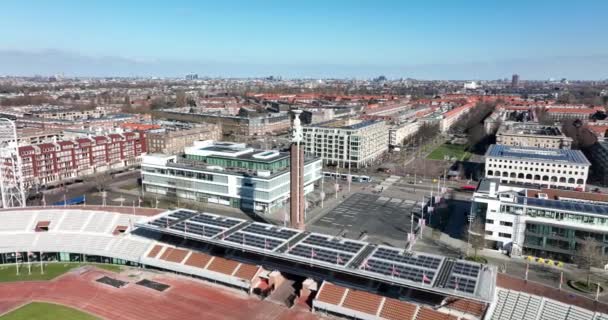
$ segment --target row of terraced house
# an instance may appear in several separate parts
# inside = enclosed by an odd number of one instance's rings
[[[146,153],[145,134],[138,132],[127,132],[119,134],[110,134],[103,136],[97,136],[31,145],[21,146],[18,150],[22,163],[22,172],[24,179],[24,184],[28,187],[36,185],[55,185],[67,181],[111,170],[129,167],[140,163],[142,154]]]

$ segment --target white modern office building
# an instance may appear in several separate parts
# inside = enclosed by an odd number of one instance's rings
[[[530,255],[556,259],[569,262],[580,248],[582,240],[591,237],[595,239],[601,244],[604,255],[608,255],[608,195],[555,189],[528,189],[514,185],[502,184],[496,179],[484,179],[480,183],[472,199],[471,215],[476,219],[484,220],[486,244],[488,248],[508,250],[513,255]]]
[[[485,156],[485,176],[489,178],[496,178],[503,183],[514,183],[546,188],[554,188],[584,190],[589,172],[590,163],[580,150],[549,149],[530,147],[518,147],[502,145],[491,145]]]
[[[256,150],[242,143],[216,142],[208,140],[195,142],[194,146],[185,149],[184,154],[176,155],[151,154],[144,157],[142,163],[142,181],[144,192],[196,201],[222,204],[263,213],[267,213],[287,205],[290,191],[290,181],[289,168],[290,164],[289,153],[270,150]],[[319,158],[306,157],[304,161],[304,194],[314,191],[314,182],[322,178],[322,164]]]
[[[389,140],[389,128],[384,121],[371,120],[344,119],[326,122],[311,126],[304,126],[303,131],[304,137],[305,153],[322,158],[324,162],[337,165],[345,168],[350,166],[353,168],[358,168],[370,165],[388,150]]]

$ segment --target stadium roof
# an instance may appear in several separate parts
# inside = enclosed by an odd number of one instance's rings
[[[453,296],[487,302],[492,300],[495,288],[496,268],[477,263],[424,253],[408,252],[402,249],[355,240],[341,238],[272,225],[188,210],[180,209],[162,213],[138,222],[136,226],[142,228],[185,238],[191,240],[263,255],[291,263],[302,263],[312,266],[358,276],[378,281],[442,295]]]
[[[518,147],[503,145],[491,145],[486,153],[486,157],[508,158],[520,160],[527,160],[547,162],[554,162],[567,163],[581,165],[590,165],[590,163],[580,150],[575,150],[553,149],[529,147]]]

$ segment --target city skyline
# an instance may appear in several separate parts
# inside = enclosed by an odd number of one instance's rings
[[[513,73],[519,73],[523,80],[557,78],[598,80],[608,78],[608,45],[599,40],[608,24],[601,16],[608,4],[590,1],[584,6],[573,4],[541,1],[533,3],[486,4],[476,1],[458,5],[441,1],[404,4],[392,1],[379,3],[360,1],[355,4],[345,2],[289,4],[278,2],[254,4],[248,2],[212,3],[183,2],[177,7],[169,3],[154,3],[144,7],[139,4],[125,4],[112,1],[87,3],[66,1],[60,6],[33,0],[28,6],[18,2],[6,2],[0,17],[0,28],[6,30],[0,50],[0,73],[4,75],[65,74],[69,76],[180,76],[193,72],[206,76],[247,77],[274,75],[288,77],[335,78],[367,78],[383,74],[390,78],[449,79],[494,79],[508,77]]]

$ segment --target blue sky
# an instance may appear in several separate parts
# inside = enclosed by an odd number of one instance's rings
[[[518,72],[525,78],[571,76],[586,78],[608,78],[608,67],[604,63],[608,54],[608,44],[606,40],[608,1],[477,1],[437,0],[417,1],[330,1],[153,1],[53,1],[3,0],[0,12],[0,50],[6,55],[23,55],[6,59],[20,61],[24,65],[0,64],[0,70],[32,72],[32,66],[40,67],[41,72],[65,72],[39,63],[40,55],[52,52],[51,62],[73,73],[104,73],[113,69],[102,66],[108,63],[125,68],[113,72],[178,75],[188,69],[201,74],[214,73],[230,76],[254,76],[268,74],[291,76],[341,76],[364,77],[382,73],[397,77],[427,77],[472,79],[505,77],[509,72]],[[96,60],[96,67],[78,66],[88,59]],[[584,71],[577,67],[577,63],[584,63]],[[506,66],[525,70],[507,70]]]

